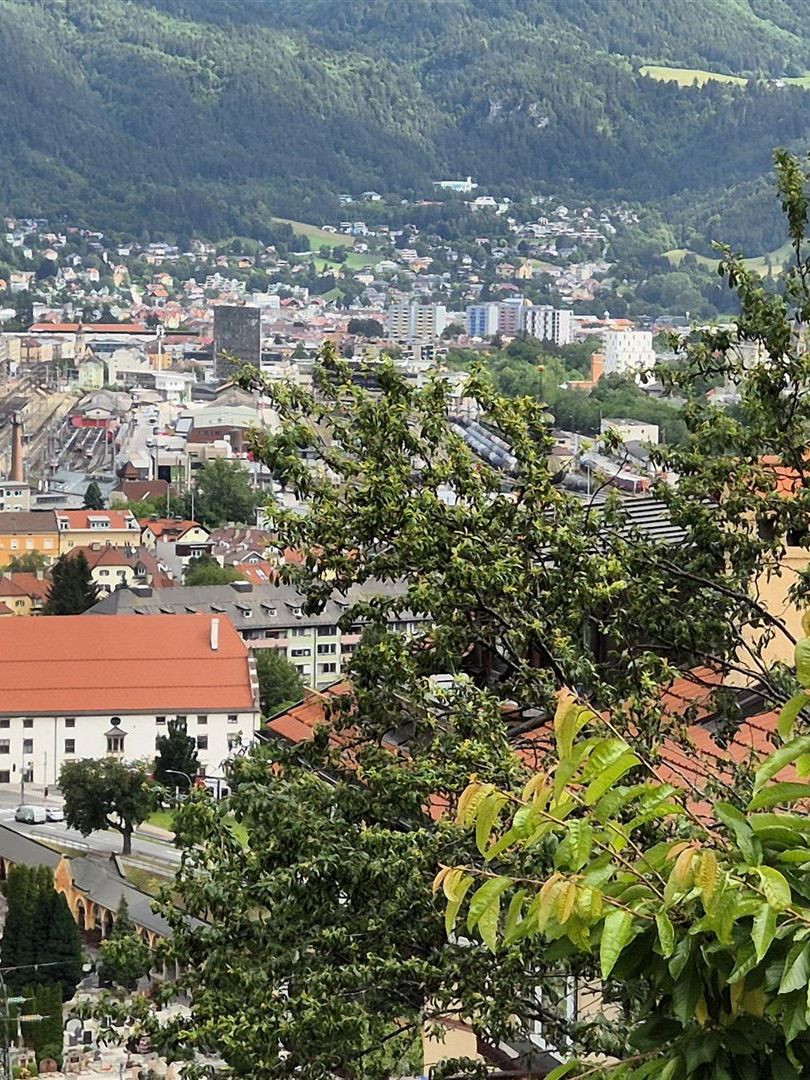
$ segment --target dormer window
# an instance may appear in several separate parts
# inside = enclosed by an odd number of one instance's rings
[[[113,756],[119,756],[123,755],[126,732],[120,728],[121,721],[119,717],[111,717],[111,727],[105,734],[107,745],[107,754]]]

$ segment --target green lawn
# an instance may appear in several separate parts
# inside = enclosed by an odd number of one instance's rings
[[[312,245],[316,248],[323,244],[350,247],[354,245],[354,238],[340,233],[331,233],[311,224],[284,218],[276,217],[271,220],[291,225],[296,234],[308,237]]]
[[[709,71],[703,69],[668,67],[667,66],[645,65],[639,69],[642,75],[647,75],[658,81],[675,81],[681,86],[691,86],[696,81],[701,86],[710,81],[724,82],[739,85],[745,85],[747,81],[745,78]]]
[[[768,254],[744,259],[744,264],[747,269],[763,275],[767,273],[767,261],[769,257],[775,274],[781,270],[783,263],[790,259],[792,252],[790,240]],[[691,253],[683,247],[665,252],[664,257],[674,266],[680,265],[686,255]],[[718,256],[710,257],[695,253],[694,253],[698,263],[710,269],[715,270],[720,260]]]

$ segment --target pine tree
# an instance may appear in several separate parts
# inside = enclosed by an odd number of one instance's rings
[[[0,948],[0,963],[7,969],[6,980],[10,989],[18,990],[31,980],[32,968],[34,961],[33,925],[36,906],[35,870],[26,866],[13,866],[9,872],[6,884],[7,911]]]
[[[105,507],[105,501],[99,486],[95,481],[91,481],[85,492],[83,506],[85,509],[94,510],[103,510]]]
[[[50,921],[42,955],[43,959],[47,959],[50,966],[42,970],[47,982],[59,984],[61,997],[65,1001],[71,1000],[82,977],[82,961],[83,957],[80,933],[71,913],[66,899],[63,894],[52,891],[48,905],[50,912]]]
[[[73,615],[82,613],[95,604],[98,598],[88,562],[83,552],[77,554],[64,556],[58,560],[52,570],[51,581],[43,611],[47,615]]]
[[[185,723],[169,720],[167,727],[167,735],[158,737],[157,744],[158,756],[155,761],[154,770],[154,779],[170,788],[188,787],[183,777],[175,775],[173,773],[184,773],[193,780],[198,775],[199,765],[195,739],[187,735]]]

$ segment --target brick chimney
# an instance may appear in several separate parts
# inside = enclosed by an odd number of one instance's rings
[[[21,413],[15,412],[12,418],[12,436],[10,480],[14,482],[24,482],[24,455],[23,432],[23,421]]]

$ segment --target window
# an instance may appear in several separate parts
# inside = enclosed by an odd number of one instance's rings
[[[197,721],[198,725],[208,725],[208,716],[204,714],[197,715]]]
[[[227,744],[228,750],[232,750],[237,747],[241,744],[241,735],[238,733],[229,733],[227,736]]]
[[[336,672],[337,668],[337,664],[334,662],[327,663],[319,664],[319,669],[322,674],[331,673]]]
[[[338,631],[337,625],[326,625],[318,628],[318,634],[321,636],[335,636]]]
[[[238,723],[238,714],[228,714],[228,724],[233,725]]]
[[[66,718],[65,723],[65,728],[75,728],[75,718]]]
[[[308,674],[308,666],[300,664],[298,665],[293,665],[298,669],[299,674],[304,675]]]
[[[124,747],[124,738],[123,734],[117,733],[115,734],[107,734],[107,754],[118,754],[123,753]]]
[[[64,750],[65,754],[75,754],[75,740],[71,738],[69,739],[65,739]]]
[[[33,539],[27,539],[26,542],[26,549],[29,550],[33,550],[34,548],[34,543]]]
[[[5,784],[10,783],[10,772],[7,770],[0,770],[0,784]]]
[[[0,729],[8,729],[10,726],[10,720],[6,718],[0,720]]]
[[[23,754],[28,754],[33,753],[34,743],[33,739],[23,739]]]
[[[23,607],[24,605],[24,600],[20,599],[19,599],[15,601],[15,607]]]
[[[202,735],[197,737],[197,750],[208,750],[208,735]]]
[[[278,640],[283,636],[281,631],[265,630],[264,633],[264,637],[268,639],[274,639]]]
[[[179,714],[175,717],[178,724],[185,725],[187,720],[187,716]]]
[[[295,637],[308,636],[311,632],[310,628],[295,627],[290,630],[290,636]]]
[[[10,751],[10,740],[4,739],[0,741],[0,754],[8,754]]]
[[[100,569],[99,572],[100,576],[109,576],[109,571],[106,569]]]
[[[294,657],[307,657],[311,655],[311,650],[308,648],[294,648],[290,650],[290,655]]]
[[[28,717],[23,719],[23,728],[33,728],[33,718]]]
[[[17,550],[19,546],[19,542],[15,539],[11,539],[10,546],[11,550]]]
[[[338,646],[334,643],[329,644],[318,644],[317,649],[318,655],[326,655],[335,654]]]
[[[53,541],[50,539],[45,538],[47,539],[44,539],[43,547],[46,549],[50,549],[53,545]]]
[[[156,724],[159,725],[165,725],[166,723],[166,717],[164,716],[156,716]]]

